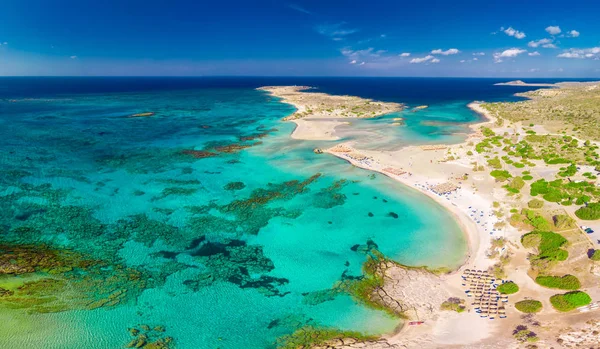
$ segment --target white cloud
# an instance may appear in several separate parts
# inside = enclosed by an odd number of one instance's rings
[[[600,47],[591,47],[593,48],[577,49],[572,48],[558,55],[557,57],[562,58],[588,59],[600,60]]]
[[[289,8],[302,13],[309,14],[309,15],[312,14],[311,12],[300,6],[295,4],[289,4],[288,6]]]
[[[475,57],[474,56],[473,61],[478,61],[478,59],[479,58]]]
[[[438,49],[431,51],[431,54],[451,55],[457,54],[461,52],[459,50],[455,48],[452,48],[445,51],[441,50],[443,49]]]
[[[431,60],[431,63],[439,63],[440,61],[440,59],[435,58]]]
[[[365,64],[365,62],[362,62],[358,65],[362,65],[361,66]]]
[[[571,37],[579,37],[581,33],[576,30],[572,30],[568,32],[568,36]]]
[[[528,70],[530,71],[528,72],[538,72],[541,70],[538,68],[533,68]]]
[[[548,26],[545,30],[551,35],[557,35],[561,33],[561,30],[559,26]]]
[[[544,45],[551,44],[553,40],[551,39],[545,38],[535,41],[530,41],[528,44],[529,48],[530,47],[536,48],[542,45]]]
[[[529,56],[540,56],[540,53],[536,51],[528,53]]]
[[[339,22],[341,23],[329,24],[324,24],[316,26],[315,29],[319,34],[333,38],[338,38],[342,37],[358,32],[358,29],[350,29],[344,28],[346,22]]]
[[[426,62],[435,58],[435,57],[431,55],[427,55],[427,56],[420,58],[415,58],[411,59],[410,63],[412,64],[417,63],[417,64],[421,63]]]
[[[494,53],[493,57],[496,63],[499,63],[503,62],[503,58],[508,58],[515,57],[523,53],[527,52],[526,50],[517,48],[511,48],[499,53]]]
[[[460,63],[465,63],[467,61],[464,60],[460,60]]]
[[[351,62],[350,60],[350,64],[355,64],[358,62],[356,60],[352,60]]]
[[[542,45],[543,48],[555,49],[558,48],[555,44],[551,43],[547,44]]]
[[[331,39],[334,41],[339,41],[343,40],[343,38],[335,37]]]
[[[385,50],[375,50],[375,49],[371,47],[366,49],[360,50],[354,50],[348,47],[346,47],[341,50],[342,55],[353,59],[363,57],[380,57],[381,55],[382,54],[386,52]]]
[[[411,53],[405,52],[406,53],[402,53],[398,56],[403,57],[408,57],[412,54]]]
[[[499,29],[504,32],[506,35],[517,38],[518,39],[522,39],[526,37],[525,33],[517,30],[511,27],[508,28],[504,30],[503,28]]]
[[[483,56],[486,54],[483,52],[477,52],[473,53],[473,56]]]
[[[73,55],[69,57],[71,58],[69,59],[75,59],[79,58],[75,55]]]

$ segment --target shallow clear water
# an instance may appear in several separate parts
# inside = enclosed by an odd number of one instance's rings
[[[326,293],[342,280],[359,276],[366,257],[361,246],[374,243],[384,255],[404,264],[455,267],[464,259],[467,244],[452,216],[428,198],[389,179],[353,167],[338,159],[311,152],[318,143],[289,139],[293,125],[279,121],[294,110],[271,97],[247,87],[212,87],[108,92],[99,87],[97,93],[74,93],[61,87],[43,93],[33,88],[29,96],[24,89],[0,101],[0,250],[5,257],[0,265],[33,265],[35,270],[0,276],[0,288],[14,293],[0,297],[0,347],[89,348],[113,348],[125,346],[133,337],[127,329],[136,328],[153,339],[173,337],[176,348],[275,348],[276,339],[305,325],[322,326],[378,334],[391,331],[400,323],[383,312],[364,307],[344,292]],[[461,101],[434,104],[430,109],[405,115],[407,126],[385,134],[379,146],[395,147],[394,136],[400,142],[447,142],[461,125],[422,125],[423,118],[434,121],[471,122],[474,117]],[[356,125],[375,133],[388,116]],[[130,117],[142,112],[154,112],[152,116]]]

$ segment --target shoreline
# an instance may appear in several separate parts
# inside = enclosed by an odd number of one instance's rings
[[[415,173],[408,172],[406,157],[408,152],[410,158],[419,158],[426,154],[433,154],[439,157],[448,149],[459,148],[473,140],[482,137],[479,128],[483,126],[495,124],[497,119],[486,110],[481,107],[481,102],[473,101],[466,106],[478,114],[482,119],[467,125],[472,132],[460,143],[435,146],[410,146],[404,147],[394,152],[358,150],[352,147],[350,142],[342,143],[323,151],[345,161],[356,167],[381,174],[406,186],[428,197],[450,213],[461,230],[467,244],[467,250],[461,265],[452,268],[450,272],[439,276],[442,289],[447,293],[459,298],[462,294],[461,281],[461,273],[466,269],[480,269],[485,270],[493,265],[493,261],[487,257],[487,251],[491,246],[491,236],[489,231],[482,226],[476,224],[469,216],[472,207],[483,208],[487,211],[492,209],[492,200],[466,188],[458,189],[453,193],[466,199],[454,201],[448,200],[448,196],[435,193],[423,185],[430,182],[440,184],[443,176],[429,176],[418,169],[408,160],[408,164]],[[453,314],[443,314],[438,312],[425,328],[416,328],[408,325],[408,321],[404,321],[393,333],[381,335],[391,344],[398,344],[403,345],[424,340],[431,341],[436,331],[451,328],[457,323],[463,323],[465,328],[473,327],[479,329],[479,334],[461,333],[452,333],[447,335],[450,341],[461,342],[460,336],[464,337],[464,343],[472,343],[491,337],[493,330],[489,323],[482,323],[478,317],[460,318]],[[389,170],[392,161],[386,161],[386,156],[394,158],[402,158],[406,161],[395,162],[404,166],[399,167],[405,172],[396,174]],[[341,146],[348,148],[344,152],[336,152],[335,148]],[[369,161],[359,160],[363,154]],[[492,229],[490,224],[487,229]]]
[[[481,130],[482,126],[495,124],[498,119],[481,107],[482,102],[474,101],[465,106],[481,118],[466,125],[471,132],[460,143],[431,145],[409,145],[393,151],[355,149],[352,142],[334,142],[331,147],[322,151],[362,169],[379,173],[419,192],[437,203],[451,215],[462,232],[468,249],[461,264],[452,266],[448,273],[437,276],[439,282],[435,288],[449,297],[464,297],[461,274],[466,269],[488,270],[496,262],[486,256],[492,240],[511,234],[514,228],[495,226],[501,220],[494,215],[496,182],[485,172],[478,172],[472,167],[473,159],[482,165],[486,161],[482,155],[467,152],[468,145],[484,138]],[[392,345],[402,345],[428,342],[460,344],[472,344],[490,338],[495,330],[494,324],[482,322],[478,315],[473,313],[462,317],[440,311],[437,306],[433,306],[427,318],[427,324],[422,326],[408,326],[408,321],[401,323],[393,333],[384,334],[380,337]],[[294,121],[297,126],[290,136],[295,139],[314,140],[339,140],[333,133],[331,118],[309,114],[297,120],[288,116],[283,121]],[[385,292],[417,307],[430,301],[425,292],[407,298],[393,276],[389,275],[391,288]],[[260,88],[296,108],[294,115],[308,109],[298,100],[293,103],[285,95],[291,90],[282,88],[275,91],[271,88]],[[364,103],[366,101],[354,96],[354,101]],[[463,330],[477,327],[477,332]],[[309,94],[303,98],[311,99],[313,93]],[[289,87],[297,93],[298,87]],[[439,331],[447,333],[440,338]],[[425,274],[422,281],[428,279]],[[452,190],[441,190],[448,187]]]

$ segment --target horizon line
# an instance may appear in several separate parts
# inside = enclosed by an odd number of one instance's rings
[[[471,76],[445,76],[441,77],[435,76],[371,76],[327,75],[323,76],[319,75],[304,75],[300,76],[296,75],[0,75],[0,79],[3,78],[380,78],[385,79],[402,78],[425,79],[557,79],[568,79],[570,80],[581,79],[585,80],[600,79],[600,76],[588,77],[527,77],[519,76],[507,77],[479,76],[475,77]]]

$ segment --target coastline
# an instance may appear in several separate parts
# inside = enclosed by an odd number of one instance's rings
[[[468,143],[483,136],[478,129],[483,126],[495,124],[497,119],[481,106],[481,102],[471,102],[466,106],[482,117],[479,121],[467,125],[472,131],[462,143],[448,145],[426,146],[408,146],[392,152],[372,150],[359,150],[354,148],[351,143],[342,143],[323,151],[344,160],[356,167],[382,174],[405,185],[427,196],[445,209],[452,215],[462,231],[467,243],[467,253],[462,264],[440,277],[440,287],[447,293],[455,297],[461,297],[462,292],[461,283],[461,273],[466,269],[487,269],[493,265],[493,261],[487,257],[486,251],[491,247],[490,231],[494,222],[493,218],[484,225],[479,225],[469,216],[473,208],[491,213],[494,200],[488,195],[484,195],[465,186],[457,189],[453,194],[454,199],[450,200],[447,196],[434,193],[431,189],[431,185],[441,184],[447,181],[447,170],[442,167],[448,165],[460,168],[464,164],[433,164],[434,159],[443,158],[448,149],[460,149]],[[455,314],[439,313],[430,319],[430,324],[424,328],[415,328],[404,323],[394,333],[382,336],[392,345],[414,345],[437,342],[435,333],[444,332],[447,341],[454,343],[474,343],[490,337],[494,330],[489,323],[482,323],[478,316],[459,317]],[[457,330],[458,323],[464,328],[478,328],[477,334]],[[488,184],[487,188],[493,190],[493,184]],[[433,166],[440,169],[432,171]],[[339,148],[345,148],[340,153]]]
[[[427,196],[451,214],[464,235],[467,245],[467,251],[462,263],[445,274],[438,276],[434,289],[449,297],[464,298],[461,274],[467,269],[487,270],[496,263],[486,255],[492,246],[492,239],[502,238],[516,234],[516,229],[510,226],[499,228],[501,220],[493,214],[498,201],[503,202],[503,192],[486,172],[479,172],[472,164],[486,164],[485,156],[467,151],[474,143],[478,143],[485,137],[482,132],[483,125],[497,130],[497,118],[480,105],[485,102],[474,101],[465,106],[479,115],[479,120],[466,125],[470,131],[462,142],[456,144],[412,145],[395,150],[370,150],[354,148],[354,142],[333,142],[331,147],[322,151],[346,161],[356,167],[382,174]],[[406,322],[400,325],[394,333],[384,334],[381,338],[392,347],[407,347],[429,344],[471,345],[491,338],[493,333],[506,324],[482,322],[477,313],[460,316],[456,313],[440,312],[439,305],[431,306],[425,317],[419,312],[412,320],[427,319],[427,324],[422,326],[408,326]],[[334,132],[335,126],[344,121],[327,115],[306,113],[311,109],[306,107],[315,93],[302,95],[302,87],[277,88],[259,88],[280,99],[283,103],[292,104],[297,111],[283,120],[295,122],[297,126],[290,137],[295,139],[339,141]],[[407,282],[407,287],[413,287],[412,282],[402,278],[397,270],[385,275],[390,281],[384,284],[385,294],[422,310],[422,304],[429,304],[433,296],[429,291],[410,295],[405,294],[400,283]],[[380,103],[374,101],[345,96],[357,103]],[[430,275],[423,274],[414,278],[426,283]],[[287,96],[291,88],[292,93],[301,94],[292,100]],[[449,191],[441,193],[436,189],[450,187]],[[477,329],[476,333],[464,329]],[[300,112],[300,119],[293,116]],[[334,346],[341,349],[346,346]],[[389,113],[381,111],[381,115]]]

